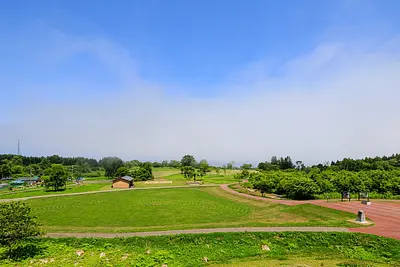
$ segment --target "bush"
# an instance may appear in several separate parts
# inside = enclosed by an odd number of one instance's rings
[[[0,203],[0,244],[8,247],[8,256],[12,257],[13,253],[13,249],[17,248],[20,243],[32,237],[38,236],[42,234],[41,230],[39,229],[39,225],[35,217],[31,215],[31,209],[26,203],[18,201],[16,202],[12,202],[4,203]]]
[[[281,181],[279,185],[280,190],[289,198],[298,200],[302,200],[313,199],[315,194],[319,193],[320,189],[319,188],[314,181],[307,177],[300,177],[302,176],[294,178],[287,178]]]

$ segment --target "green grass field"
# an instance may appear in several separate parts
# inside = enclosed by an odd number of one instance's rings
[[[5,191],[1,192],[0,197],[0,199],[6,199],[21,198],[34,196],[49,195],[54,195],[70,193],[76,193],[94,191],[107,189],[111,189],[109,185],[102,183],[98,183],[100,184],[86,184],[82,186],[67,186],[67,189],[62,191],[46,191],[44,187],[25,190],[20,190],[13,192]]]
[[[50,239],[42,238],[33,240],[21,248],[20,253],[25,253],[26,258],[22,258],[12,261],[0,257],[0,265],[5,267],[18,266],[52,266],[114,266],[118,267],[127,266],[155,266],[159,267],[165,264],[169,267],[204,266],[278,266],[282,267],[331,266],[363,267],[372,266],[400,266],[400,241],[393,239],[355,233],[216,233],[211,234],[165,236],[153,237],[136,237],[121,239],[76,239],[72,238],[64,239]],[[80,257],[76,255],[76,250],[84,250],[84,255]],[[263,246],[267,245],[271,251],[262,250]]]
[[[234,175],[226,175],[220,174],[210,173],[203,177],[198,177],[197,180],[201,180],[205,183],[210,184],[212,183],[217,184],[228,184],[237,182],[237,180],[232,176]],[[182,176],[179,171],[179,173],[171,174],[167,176],[165,176],[161,177],[167,180],[177,181],[181,181],[183,182],[188,181],[187,179]]]
[[[356,226],[346,221],[355,215],[343,212],[306,204],[293,207],[278,204],[262,203],[231,195],[218,188],[212,187],[210,188],[186,188],[139,190],[125,191],[97,194],[70,196],[28,200],[35,214],[43,224],[44,229],[50,232],[123,232],[180,229],[226,227],[259,226]]]

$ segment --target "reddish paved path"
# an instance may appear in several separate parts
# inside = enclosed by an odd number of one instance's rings
[[[367,217],[375,222],[375,226],[364,228],[350,228],[349,230],[353,232],[357,232],[373,234],[393,238],[400,239],[400,201],[372,201],[372,204],[367,206],[362,204],[358,201],[329,203],[323,200],[300,201],[288,200],[278,200],[251,195],[238,192],[229,188],[228,185],[221,185],[220,187],[227,192],[244,197],[252,199],[289,205],[296,205],[308,203],[311,204],[349,212],[356,214],[360,210],[365,211]]]
[[[360,210],[365,211],[366,216],[375,222],[375,226],[364,228],[350,228],[349,230],[353,232],[357,232],[373,234],[378,235],[400,239],[400,202],[384,202],[372,201],[372,204],[367,206],[362,204],[358,201],[354,201],[352,202],[326,203],[318,203],[317,205],[344,211],[351,212],[356,214]]]

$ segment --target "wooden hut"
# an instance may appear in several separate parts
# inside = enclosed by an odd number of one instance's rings
[[[112,184],[112,188],[129,188],[134,186],[133,179],[132,177],[128,176],[122,176],[124,177],[119,177],[113,180]]]

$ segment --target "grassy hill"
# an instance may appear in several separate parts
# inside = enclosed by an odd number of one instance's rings
[[[253,226],[355,226],[345,221],[354,217],[352,214],[307,204],[294,207],[251,200],[232,195],[212,186],[211,188],[181,188],[123,191],[97,194],[57,197],[42,199],[33,199],[28,202],[46,230],[53,232],[57,231],[62,232],[121,232],[178,229]]]

